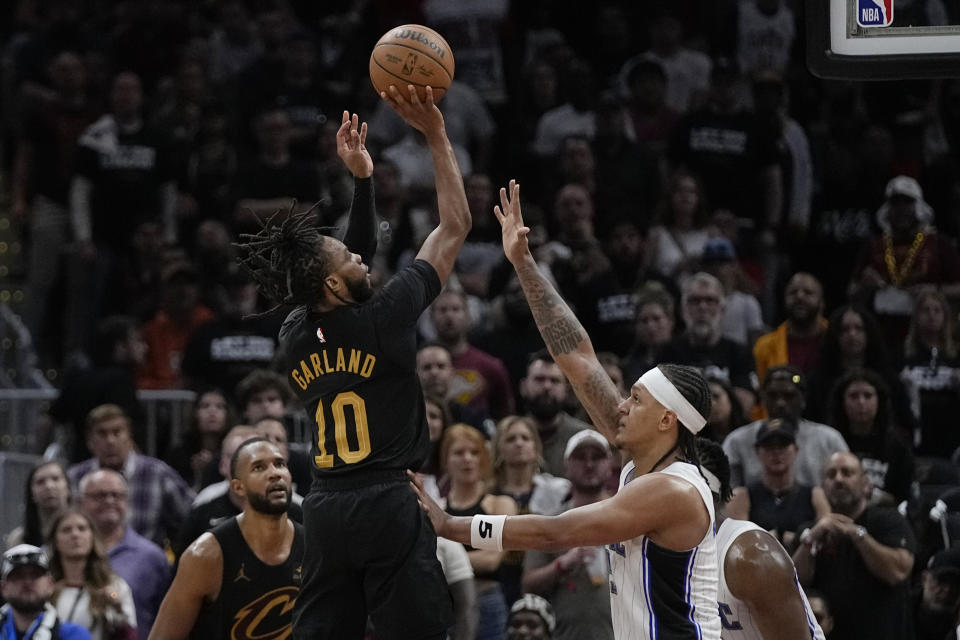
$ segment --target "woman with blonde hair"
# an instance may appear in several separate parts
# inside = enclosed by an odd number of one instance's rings
[[[75,507],[62,512],[53,522],[47,538],[47,546],[50,551],[50,571],[56,583],[51,603],[56,607],[60,620],[80,625],[89,631],[93,640],[135,640],[137,636],[135,608],[130,588],[124,580],[114,573],[89,517]]]
[[[542,445],[535,423],[528,417],[512,415],[504,418],[498,423],[493,442],[493,461],[494,479],[493,494],[512,497],[517,506],[517,514],[534,513],[544,515],[553,515],[561,511],[563,502],[570,490],[570,481],[540,471],[543,464]],[[522,595],[520,581],[522,573],[524,552],[512,551],[507,553],[500,567],[500,579],[508,604]]]
[[[900,371],[900,378],[906,389],[912,412],[917,420],[912,442],[919,455],[947,457],[960,445],[960,434],[955,426],[956,417],[960,412],[960,359],[954,337],[954,323],[952,307],[944,293],[935,287],[924,287],[915,295],[913,311],[903,349],[903,365]]]
[[[440,447],[440,465],[449,477],[450,487],[445,502],[445,510],[452,515],[469,516],[480,514],[497,515],[517,515],[517,504],[510,496],[491,494],[492,466],[491,457],[483,436],[476,428],[462,423],[453,425],[444,431]],[[503,551],[481,550],[465,545],[474,572],[479,618],[476,640],[503,640],[507,617],[507,604],[498,574],[505,555]]]

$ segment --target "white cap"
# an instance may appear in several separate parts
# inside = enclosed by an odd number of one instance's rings
[[[885,190],[885,196],[888,200],[894,196],[904,196],[915,200],[917,220],[920,224],[921,230],[928,231],[934,220],[934,212],[931,206],[924,200],[922,188],[914,178],[903,175],[897,175],[887,183]],[[890,231],[888,217],[890,204],[886,202],[877,210],[877,223],[885,233]]]
[[[564,460],[566,461],[577,447],[585,443],[592,443],[602,448],[608,456],[610,452],[609,444],[605,437],[595,430],[588,428],[577,432],[568,439],[564,452]]]

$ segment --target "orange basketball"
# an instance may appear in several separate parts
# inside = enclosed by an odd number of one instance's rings
[[[407,84],[416,87],[419,98],[425,100],[425,87],[431,85],[435,102],[439,101],[448,88],[453,78],[455,65],[452,51],[443,37],[435,31],[422,25],[408,24],[393,28],[381,37],[374,47],[369,62],[369,73],[371,81],[378,94],[382,91],[387,91],[390,84],[394,85],[406,95]]]

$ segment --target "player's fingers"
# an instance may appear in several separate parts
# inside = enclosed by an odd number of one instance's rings
[[[395,85],[390,85],[388,88],[389,96],[395,103],[400,104],[405,104],[406,102],[403,96],[399,90]]]
[[[366,122],[363,122],[360,127],[360,142],[361,146],[365,145],[365,140],[367,133],[368,128]]]
[[[345,123],[349,121],[349,112],[348,110],[344,110],[342,116],[342,123]]]
[[[507,197],[507,192],[505,188],[501,188],[499,191],[500,200],[503,211],[509,211],[509,201]]]
[[[410,103],[414,105],[418,105],[421,103],[418,95],[414,86],[411,84],[407,86],[408,91],[410,98]]]
[[[499,205],[494,205],[494,214],[497,219],[502,225],[504,221],[505,217],[502,212]]]
[[[359,120],[359,116],[355,113],[352,115],[351,122],[351,129],[356,130],[358,127]]]
[[[426,101],[426,105],[429,107],[434,105],[434,99],[432,86],[425,86]]]

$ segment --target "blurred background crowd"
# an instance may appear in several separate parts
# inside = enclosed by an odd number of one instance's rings
[[[26,509],[0,528],[37,545],[55,522],[86,520],[110,550],[120,543],[127,525],[173,558],[219,515],[238,511],[223,481],[232,451],[253,432],[284,444],[299,495],[309,491],[311,425],[278,370],[277,331],[286,310],[274,310],[236,263],[232,243],[273,213],[316,206],[321,225],[338,226],[351,203],[352,179],[337,157],[334,136],[345,109],[368,121],[379,229],[372,274],[378,284],[409,263],[437,220],[430,150],[375,94],[366,75],[371,47],[388,28],[405,23],[427,24],[447,38],[456,58],[455,80],[440,104],[464,179],[474,223],[450,284],[420,321],[418,369],[430,410],[434,453],[424,470],[450,508],[477,490],[510,497],[520,511],[551,513],[601,498],[616,485],[618,463],[604,444],[573,435],[590,426],[540,338],[510,265],[504,260],[492,208],[509,178],[520,181],[532,249],[589,333],[613,380],[626,388],[653,363],[674,362],[702,367],[712,386],[714,409],[705,432],[725,447],[738,491],[728,510],[774,531],[790,551],[808,524],[831,513],[836,490],[823,472],[831,453],[849,450],[858,456],[869,505],[892,510],[909,525],[912,572],[891,584],[864,570],[849,585],[813,584],[823,616],[896,615],[916,637],[941,639],[953,628],[960,598],[960,559],[945,552],[960,539],[960,357],[956,327],[960,296],[960,80],[847,82],[816,79],[805,69],[803,4],[798,0],[599,1],[589,5],[532,0],[247,0],[16,0],[0,8],[0,408],[6,497],[24,494]],[[548,597],[555,638],[611,637],[606,588],[591,549],[562,554],[511,554],[473,559],[477,590],[512,603],[528,590]],[[958,24],[960,9],[942,0],[897,0],[896,24]],[[115,569],[132,587],[142,638],[165,588]],[[124,472],[95,482],[119,485],[94,491],[80,479],[98,466]],[[144,557],[164,559],[141,550],[116,563],[142,571]],[[95,495],[124,508],[103,509]],[[79,508],[62,512],[71,494]]]

